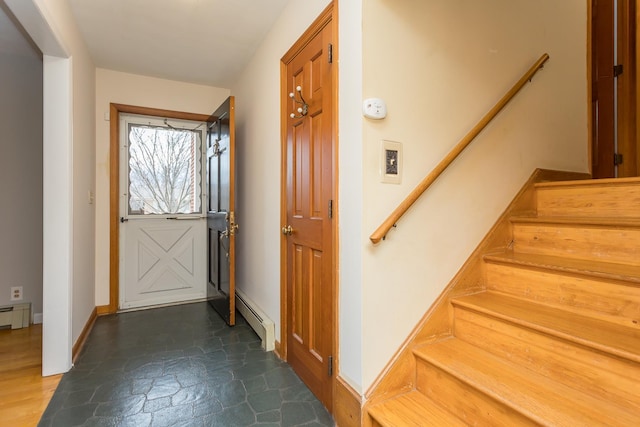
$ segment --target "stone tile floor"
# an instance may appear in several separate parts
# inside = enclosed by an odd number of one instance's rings
[[[294,373],[288,364],[278,359],[273,353],[262,351],[259,339],[241,316],[237,316],[237,325],[229,328],[206,302],[118,314],[98,318],[74,367],[64,375],[39,424],[43,427],[99,426],[103,427],[122,426],[140,427],[175,426],[334,426],[333,420],[322,405]]]

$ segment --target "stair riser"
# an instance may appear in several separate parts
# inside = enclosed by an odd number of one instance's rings
[[[640,288],[620,281],[601,279],[569,274],[563,274],[547,270],[492,263],[485,263],[485,270],[488,290],[492,290],[513,296],[566,309],[581,314],[620,324],[629,327],[640,328]]]
[[[581,216],[627,218],[640,218],[640,186],[637,182],[628,184],[606,185],[586,185],[544,188],[536,188],[538,216]]]
[[[466,383],[424,360],[419,360],[416,371],[416,388],[431,399],[444,407],[470,425],[479,427],[514,426],[539,426],[536,423]]]
[[[454,309],[455,318],[454,335],[458,338],[502,358],[541,374],[550,379],[580,390],[590,390],[592,395],[608,400],[612,398],[640,411],[640,397],[637,392],[640,381],[640,365],[634,362],[626,361],[538,332],[495,318],[458,307]]]
[[[637,249],[640,245],[640,229],[631,227],[606,227],[578,225],[525,223],[514,222],[513,235],[514,240],[513,249],[517,252],[556,256],[563,256],[571,258],[590,260],[598,260],[636,265],[640,265],[640,258],[637,254]]]

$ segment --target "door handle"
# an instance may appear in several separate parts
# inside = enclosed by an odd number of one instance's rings
[[[282,234],[286,236],[292,235],[294,230],[293,229],[290,224],[282,228]]]

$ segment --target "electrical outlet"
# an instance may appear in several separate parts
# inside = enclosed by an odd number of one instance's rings
[[[22,285],[17,287],[11,287],[11,293],[10,300],[13,301],[19,301],[23,299],[23,289]]]

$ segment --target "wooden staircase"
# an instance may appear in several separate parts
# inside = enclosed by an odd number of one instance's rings
[[[481,286],[468,295],[456,295],[446,300],[450,319],[449,334],[413,340],[407,347],[413,357],[408,385],[365,408],[364,425],[369,426],[626,426],[640,426],[640,178],[612,180],[590,180],[537,183],[532,191],[535,211],[509,217],[510,244],[484,251],[479,266]]]

